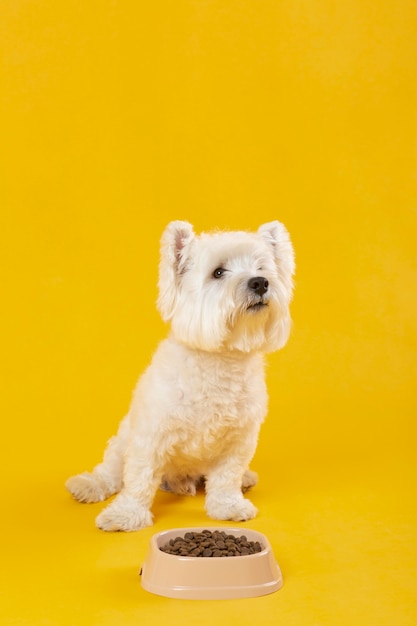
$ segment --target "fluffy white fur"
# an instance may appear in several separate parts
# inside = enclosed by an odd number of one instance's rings
[[[211,518],[223,520],[247,520],[257,515],[256,507],[241,493],[256,484],[257,476],[248,469],[256,448],[259,430],[267,409],[267,393],[264,378],[263,353],[277,350],[286,343],[290,329],[289,303],[292,295],[294,264],[293,249],[286,229],[277,221],[262,225],[257,233],[239,232],[218,232],[196,236],[189,222],[175,221],[168,225],[162,237],[158,307],[163,319],[171,323],[171,334],[159,346],[150,365],[138,382],[129,412],[121,423],[117,435],[110,440],[102,462],[90,473],[86,472],[68,479],[66,487],[80,502],[98,502],[118,493],[115,499],[97,517],[97,527],[109,531],[133,531],[152,524],[151,506],[158,486],[182,494],[195,494],[197,485],[204,481],[206,492],[206,511]]]

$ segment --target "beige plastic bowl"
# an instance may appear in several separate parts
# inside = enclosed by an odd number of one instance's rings
[[[172,598],[185,599],[223,599],[256,597],[272,593],[280,589],[283,584],[282,575],[267,538],[259,532],[245,528],[219,528],[206,527],[202,528],[180,528],[161,532],[153,536],[141,572],[141,584],[144,589],[155,594]],[[159,548],[177,536],[184,537],[186,532],[200,532],[205,529],[222,531],[235,536],[245,535],[249,541],[259,541],[263,547],[262,551],[255,554],[231,557],[184,557],[164,553]]]

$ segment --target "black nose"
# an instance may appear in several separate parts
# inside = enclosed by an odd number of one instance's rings
[[[257,294],[261,296],[265,293],[267,292],[269,283],[268,284],[268,280],[263,277],[254,277],[249,280],[248,283],[248,288],[252,290]]]

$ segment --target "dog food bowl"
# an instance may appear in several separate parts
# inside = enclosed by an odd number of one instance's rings
[[[181,528],[160,532],[152,537],[141,571],[141,584],[145,590],[157,595],[180,599],[224,599],[256,597],[272,593],[280,589],[283,584],[282,576],[268,540],[262,533],[245,528],[206,528]],[[218,531],[237,537],[245,535],[248,541],[261,543],[262,550],[254,554],[222,557],[178,556],[163,552],[160,548],[176,537],[184,537],[187,532],[201,533],[203,530]]]

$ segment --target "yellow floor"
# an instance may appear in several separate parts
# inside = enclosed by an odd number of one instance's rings
[[[241,526],[259,530],[268,536],[284,575],[285,587],[271,595],[247,600],[201,601],[169,599],[150,594],[141,588],[138,573],[152,533],[173,527],[215,525],[204,516],[202,495],[182,499],[160,492],[155,503],[156,524],[153,528],[131,534],[105,534],[94,528],[94,518],[102,505],[81,505],[71,501],[62,488],[63,475],[58,474],[39,481],[31,478],[2,493],[3,506],[7,505],[7,513],[3,515],[0,623],[7,625],[132,625],[142,621],[153,624],[210,623],[216,619],[235,620],[242,624],[256,623],[301,625],[320,624],[338,625],[367,624],[413,626],[417,618],[416,581],[416,525],[415,486],[407,468],[392,467],[390,458],[385,467],[339,475],[332,467],[326,475],[317,476],[314,467],[307,469],[305,478],[291,476],[291,462],[283,468],[271,458],[271,470],[251,496],[261,510],[258,518]]]
[[[416,0],[279,0],[158,0],[148,3],[131,0],[3,0],[0,4],[1,85],[0,102],[0,292],[1,296],[0,435],[1,516],[0,626],[111,626],[183,624],[281,624],[287,626],[414,626],[417,622],[417,391],[417,177]],[[202,493],[190,499],[159,493],[154,506],[155,527],[134,534],[106,534],[95,529],[94,518],[102,506],[73,503],[63,484],[69,475],[93,467],[127,408],[134,384],[166,330],[155,309],[159,237],[171,219],[188,219],[199,230],[219,227],[253,229],[272,219],[282,219],[292,235],[297,262],[292,335],[286,348],[268,358],[269,411],[253,464],[261,479],[251,495],[260,515],[244,525],[267,534],[286,581],[282,590],[267,597],[235,601],[176,601],[143,592],[138,575],[152,533],[171,527],[213,525],[205,516]]]

